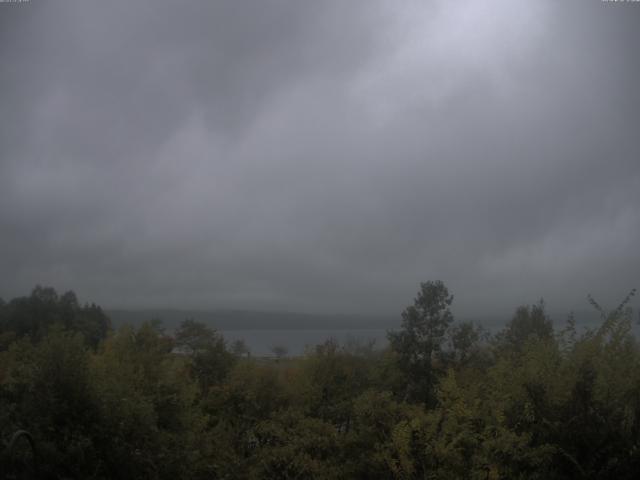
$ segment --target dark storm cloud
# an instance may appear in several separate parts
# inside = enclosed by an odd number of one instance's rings
[[[0,296],[21,295],[37,282],[76,290],[82,297],[112,306],[234,307],[319,311],[396,312],[409,302],[420,281],[441,277],[454,290],[459,313],[487,314],[544,296],[556,309],[581,308],[586,292],[613,303],[638,282],[640,223],[639,63],[634,52],[639,39],[640,6],[597,2],[336,2],[33,2],[0,7],[0,141],[0,270]]]

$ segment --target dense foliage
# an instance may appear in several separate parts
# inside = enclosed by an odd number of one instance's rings
[[[382,350],[355,344],[339,345],[331,339],[299,358],[262,359],[249,357],[244,346],[228,347],[223,338],[208,326],[187,319],[176,332],[165,332],[157,321],[111,331],[107,318],[97,306],[80,306],[72,292],[59,296],[53,289],[36,288],[30,296],[0,303],[0,433],[6,441],[18,430],[28,430],[34,440],[39,458],[33,459],[25,445],[2,458],[5,474],[39,464],[39,474],[53,478],[252,479],[503,479],[635,478],[640,468],[640,349],[633,335],[630,310],[624,304],[609,314],[602,310],[602,325],[579,333],[572,318],[561,330],[555,332],[542,304],[519,307],[510,323],[493,338],[472,324],[455,322],[449,308],[453,298],[442,282],[423,283],[414,303],[404,311],[401,330],[389,334],[389,348]]]

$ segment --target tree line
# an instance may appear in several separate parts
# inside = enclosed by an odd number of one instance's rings
[[[503,330],[493,336],[473,323],[456,322],[451,312],[453,297],[442,281],[423,282],[413,303],[403,311],[400,329],[388,333],[389,345],[384,350],[354,343],[342,345],[331,339],[309,350],[304,356],[273,361],[247,356],[244,348],[228,345],[220,334],[205,324],[186,319],[174,332],[165,331],[159,321],[112,329],[108,318],[97,305],[81,305],[72,291],[60,295],[51,288],[36,287],[30,295],[0,303],[0,436],[7,445],[0,459],[0,470],[8,479],[31,474],[46,478],[125,479],[503,479],[635,478],[640,468],[640,349],[632,331],[631,293],[617,308],[608,313],[590,296],[589,301],[602,314],[599,327],[579,331],[573,318],[555,330],[542,302],[518,308]],[[14,432],[23,432],[32,445]]]

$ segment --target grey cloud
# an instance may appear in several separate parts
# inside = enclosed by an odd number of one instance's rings
[[[640,142],[637,138],[640,66],[634,54],[640,7],[595,2],[496,2],[487,2],[255,2],[37,2],[0,9],[0,92],[4,113],[0,133],[0,270],[0,297],[22,294],[37,282],[75,290],[83,297],[110,306],[230,307],[343,312],[397,312],[411,299],[419,281],[440,277],[454,290],[458,310],[462,315],[502,313],[543,296],[559,311],[582,307],[585,293],[592,292],[611,304],[638,283],[640,224]]]

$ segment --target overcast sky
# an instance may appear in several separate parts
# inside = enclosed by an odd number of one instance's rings
[[[597,0],[337,1],[43,1],[0,5],[0,298],[27,294],[35,284],[51,285],[107,307],[229,308],[352,313],[396,313],[413,300],[420,281],[441,278],[455,295],[455,311],[464,315],[505,313],[544,297],[552,310],[583,309],[588,292],[612,308],[640,279],[640,3],[614,3]]]

